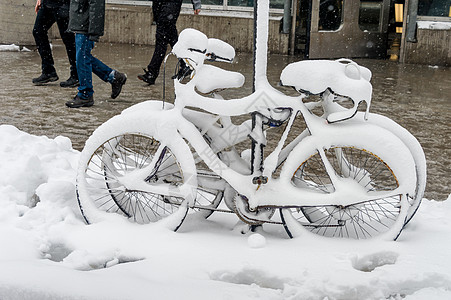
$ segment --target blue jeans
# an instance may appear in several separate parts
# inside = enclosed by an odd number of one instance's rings
[[[90,40],[87,34],[76,33],[75,37],[76,51],[76,64],[80,85],[78,88],[78,96],[83,99],[87,99],[92,96],[94,92],[92,82],[92,71],[102,80],[106,82],[112,82],[114,78],[114,74],[113,70],[98,59],[92,56],[91,52],[94,47],[95,42]]]

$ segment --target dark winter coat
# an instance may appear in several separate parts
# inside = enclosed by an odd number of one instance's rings
[[[68,30],[72,32],[85,34],[88,35],[90,40],[94,41],[98,41],[100,37],[104,34],[105,8],[105,0],[71,0],[70,4],[70,8],[69,23]]]
[[[41,3],[41,4],[51,6],[58,6],[65,5],[69,6],[70,2],[70,0],[42,0]]]
[[[201,9],[201,0],[191,0],[191,1],[193,5],[193,9]],[[154,0],[154,2],[176,2],[180,3],[184,0]]]

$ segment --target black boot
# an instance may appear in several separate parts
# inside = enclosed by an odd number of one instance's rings
[[[92,95],[87,99],[83,99],[78,96],[78,94],[71,100],[66,102],[66,106],[70,107],[70,108],[89,107],[93,105],[94,104],[93,95]]]
[[[77,77],[73,77],[71,76],[65,81],[60,82],[60,87],[67,88],[65,87],[69,87],[70,88],[79,86],[79,81]]]
[[[122,87],[126,82],[127,78],[126,74],[121,73],[117,71],[115,71],[113,81],[111,82],[112,88],[111,98],[114,99],[118,97],[121,92],[122,88]]]
[[[54,73],[48,74],[46,74],[42,73],[39,77],[32,79],[32,83],[36,85],[42,85],[46,83],[57,81],[59,78],[55,72]]]
[[[155,84],[156,76],[155,76],[151,73],[145,69],[143,69],[145,73],[142,75],[138,75],[138,79],[139,79],[151,85]]]

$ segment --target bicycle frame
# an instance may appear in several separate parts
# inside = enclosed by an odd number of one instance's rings
[[[290,181],[286,176],[291,174],[282,173],[279,179],[272,179],[271,175],[280,162],[286,159],[291,149],[295,149],[302,142],[303,148],[307,145],[313,145],[319,151],[325,165],[329,165],[323,149],[326,146],[323,141],[328,140],[333,140],[333,136],[337,134],[337,130],[330,130],[331,124],[326,124],[322,118],[310,114],[306,115],[308,127],[312,134],[308,136],[301,136],[286,147],[282,148],[284,142],[295,116],[293,112],[288,125],[278,146],[263,162],[263,171],[262,175],[268,178],[268,183],[259,185],[254,184],[253,180],[260,172],[255,172],[251,174],[241,174],[224,164],[203,138],[198,129],[190,122],[185,119],[181,121],[177,128],[181,135],[186,138],[209,168],[228,182],[238,193],[246,196],[249,200],[249,205],[251,209],[261,206],[265,207],[272,206],[284,207],[307,206],[336,205],[347,206],[359,202],[372,200],[370,196],[361,188],[361,193],[346,197],[335,192],[326,195],[306,190],[302,191],[291,185],[285,184],[281,187],[281,180]],[[327,173],[331,178],[336,190],[340,190],[340,182],[330,166]],[[348,129],[363,135],[371,125],[363,126],[349,125]],[[391,195],[408,193],[400,187],[396,190],[391,192]],[[390,133],[380,128],[376,128],[380,130],[380,135],[389,135]],[[279,200],[275,203],[274,199],[284,199],[283,201]],[[400,151],[404,145],[399,144]]]
[[[242,99],[228,100],[217,100],[198,95],[194,90],[194,83],[188,83],[184,85],[175,80],[176,92],[177,96],[175,106],[164,111],[158,111],[159,117],[165,119],[178,120],[173,126],[171,135],[178,135],[185,138],[211,170],[222,178],[228,183],[240,194],[246,196],[251,210],[260,207],[287,207],[336,205],[344,207],[362,202],[373,200],[376,195],[368,194],[363,188],[354,186],[353,195],[346,195],[348,182],[344,182],[337,177],[324,154],[324,148],[328,145],[323,141],[331,141],[334,137],[344,131],[351,132],[357,135],[366,136],[366,131],[370,130],[380,136],[391,136],[401,154],[406,149],[405,145],[396,139],[389,131],[361,121],[355,122],[350,121],[340,124],[328,124],[324,118],[312,114],[306,104],[302,102],[303,96],[291,97],[283,95],[276,91],[269,93],[265,90],[265,95],[274,96],[270,109],[276,109],[282,107],[290,109],[291,113],[287,126],[277,147],[263,162],[263,169],[261,173],[257,170],[250,174],[243,174],[226,165],[216,154],[216,153],[203,137],[202,132],[208,130],[208,124],[196,124],[196,120],[199,114],[206,114],[190,110],[185,106],[192,106],[201,108],[213,114],[229,112],[226,116],[233,116],[242,115],[236,107],[250,107],[242,110],[249,113],[258,108],[258,100],[262,93],[258,91]],[[328,194],[320,193],[305,189],[303,190],[288,184],[293,173],[282,172],[279,179],[270,178],[277,166],[283,161],[291,157],[291,161],[296,161],[296,157],[302,157],[304,147],[312,147],[319,152],[336,191]],[[126,186],[131,190],[138,190],[183,197],[185,192],[170,190],[167,186],[147,185],[143,180],[153,173],[158,161],[159,155],[166,145],[162,144],[151,164],[134,175],[128,175]],[[283,148],[286,138],[295,118],[298,113],[302,114],[307,125],[309,136],[305,133]],[[386,197],[411,193],[407,186],[401,186],[385,195]],[[269,181],[265,184],[253,184],[254,178],[260,175],[266,176]],[[331,109],[335,109],[333,101],[322,102]],[[414,170],[414,166],[405,160],[405,167]]]

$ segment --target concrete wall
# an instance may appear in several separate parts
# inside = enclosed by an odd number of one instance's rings
[[[191,27],[201,30],[208,36],[224,40],[234,46],[237,51],[252,52],[253,26],[253,20],[249,14],[235,12],[233,16],[219,13],[209,13],[205,10],[198,16],[194,16],[191,10],[181,12],[178,23],[179,32],[184,28]],[[100,41],[118,43],[129,43],[154,45],[155,27],[152,23],[152,12],[150,6],[115,5],[109,4],[106,12],[105,35]],[[0,44],[35,45],[32,34],[32,30],[35,19],[34,7],[36,0],[0,0]],[[418,29],[417,34],[418,43],[406,43],[405,52],[405,62],[412,63],[451,66],[451,30]],[[280,16],[271,18],[269,33],[269,52],[274,53],[288,54],[289,35],[280,33]],[[51,31],[51,37],[56,38],[60,36],[55,24]]]
[[[194,17],[192,9],[183,9],[177,24],[179,32],[185,28],[190,27],[197,29],[203,32],[209,37],[219,38],[231,44],[237,51],[252,52],[253,48],[253,12],[240,12],[232,13],[217,12],[213,13],[203,10],[200,15]],[[155,34],[156,26],[152,24],[153,18],[151,6],[142,6],[107,4],[105,26],[105,35],[101,38],[101,42],[124,43],[131,43],[149,45],[155,45]],[[35,17],[34,7],[36,0],[0,0],[0,44],[35,45],[32,33]],[[268,49],[272,53],[288,54],[289,34],[280,34],[281,16],[276,16],[270,18],[269,41]],[[50,32],[50,38],[59,38],[59,33],[55,23]]]
[[[32,45],[35,44],[32,32],[36,14],[34,8],[37,0],[0,0],[0,44]]]
[[[417,43],[413,43],[407,42],[405,50],[405,62],[415,64],[423,64],[447,66],[451,66],[451,29],[444,30],[430,29],[417,29]]]
[[[252,52],[253,48],[253,24],[252,13],[246,12],[236,13],[232,15],[222,12],[210,13],[205,10],[198,16],[193,16],[193,10],[182,10],[182,12],[177,23],[177,27],[179,32],[185,28],[191,27],[201,31],[209,37],[219,38],[234,46],[237,51],[248,52]],[[129,43],[154,45],[156,25],[152,25],[153,17],[150,5],[149,6],[116,5],[111,4],[107,6],[105,26],[105,35],[101,40],[116,43]],[[289,35],[280,33],[281,16],[270,18],[269,39],[268,49],[272,53],[288,54]]]

